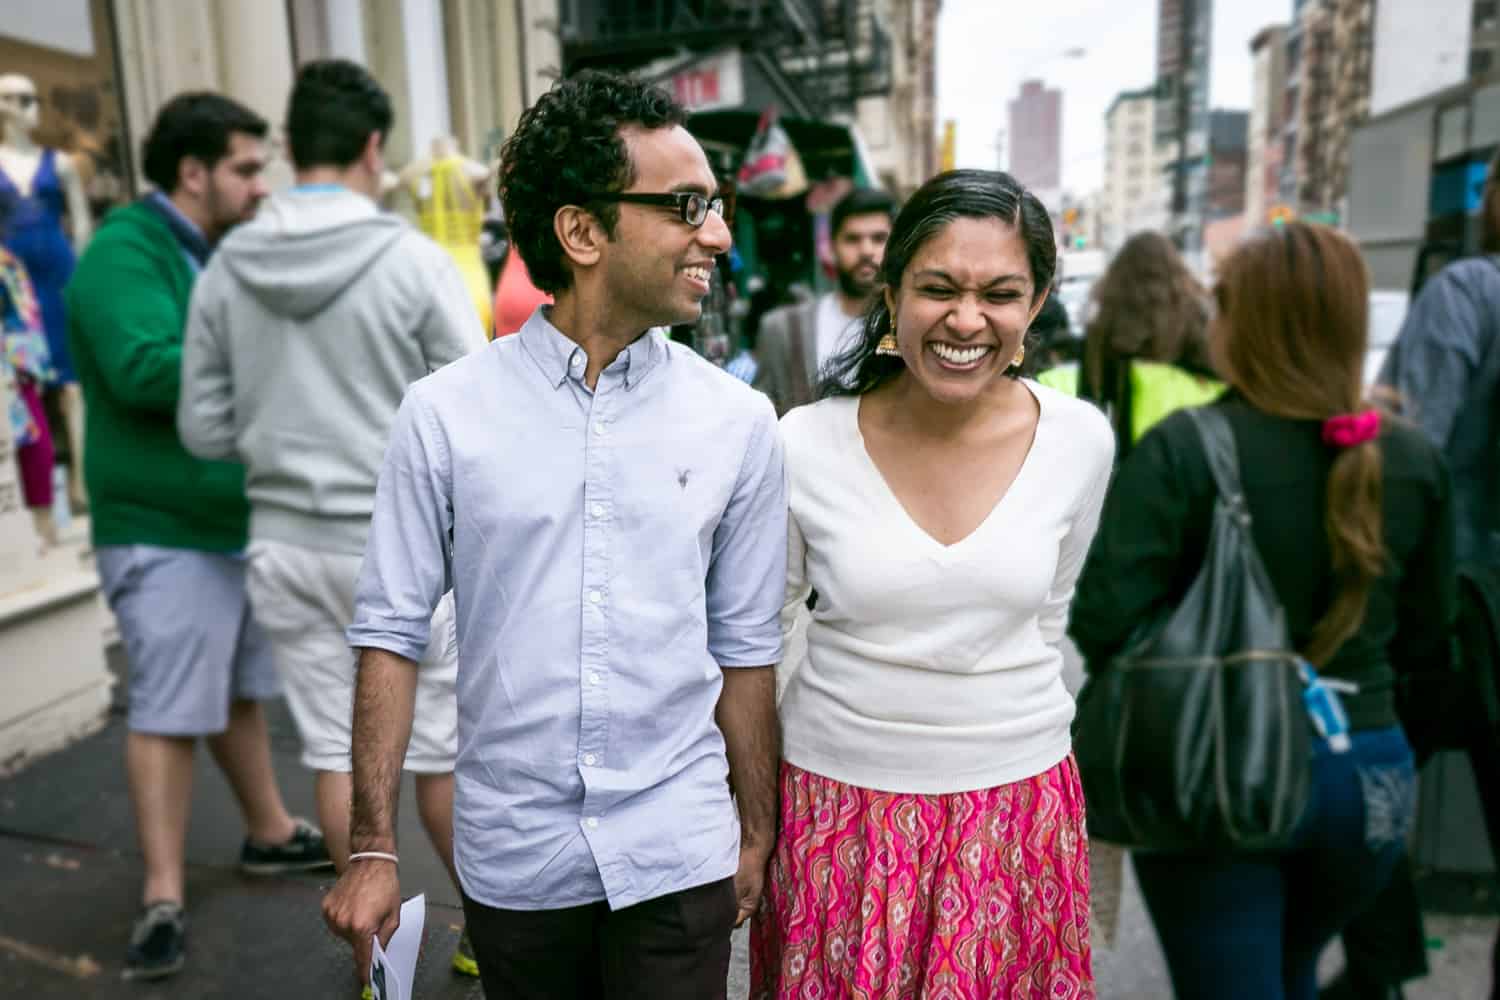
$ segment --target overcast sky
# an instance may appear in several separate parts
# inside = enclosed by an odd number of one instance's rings
[[[1157,0],[943,0],[938,36],[937,79],[939,118],[957,120],[957,166],[996,168],[996,133],[1007,126],[1007,107],[1023,79],[1040,78],[1063,91],[1063,182],[1066,189],[1082,196],[1102,186],[1103,115],[1118,92],[1150,85],[1155,67]],[[1291,0],[1215,0],[1210,103],[1215,108],[1248,109],[1251,84],[1250,40],[1264,25],[1290,19]],[[1087,50],[1081,58],[1068,58],[1061,53],[1075,47]]]

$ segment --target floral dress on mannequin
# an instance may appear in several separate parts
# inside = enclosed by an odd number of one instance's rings
[[[41,323],[54,366],[62,383],[77,382],[66,340],[66,325],[63,290],[72,275],[76,260],[74,250],[64,231],[63,218],[66,201],[62,179],[58,174],[56,149],[43,150],[29,193],[22,192],[5,172],[0,168],[0,192],[14,199],[3,245],[24,263],[40,307]]]
[[[0,247],[0,377],[10,388],[10,406],[7,415],[16,447],[24,501],[29,508],[50,508],[52,504],[54,447],[41,400],[41,388],[57,379],[51,366],[47,340],[42,332],[42,315],[25,267],[15,255]]]

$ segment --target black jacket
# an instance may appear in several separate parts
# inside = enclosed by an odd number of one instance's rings
[[[1098,669],[1127,644],[1142,624],[1153,621],[1182,598],[1197,573],[1205,553],[1216,489],[1195,428],[1188,414],[1180,411],[1150,430],[1120,467],[1105,504],[1098,532],[1078,583],[1069,630],[1091,669]],[[1384,523],[1390,570],[1373,585],[1364,622],[1321,672],[1360,684],[1360,694],[1343,699],[1354,729],[1395,725],[1394,682],[1397,672],[1448,670],[1455,605],[1454,521],[1448,474],[1436,449],[1416,429],[1387,419],[1380,441],[1384,459]],[[1322,443],[1320,422],[1266,416],[1233,392],[1217,403],[1232,425],[1257,548],[1284,608],[1293,643],[1304,649],[1335,591],[1328,540],[1324,528],[1326,484],[1335,451]]]

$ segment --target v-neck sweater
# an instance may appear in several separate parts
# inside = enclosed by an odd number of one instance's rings
[[[833,398],[791,411],[782,420],[789,484],[788,589],[782,616],[783,635],[790,638],[811,590],[818,594],[803,644],[788,644],[781,708],[785,760],[804,770],[854,786],[897,793],[946,794],[990,788],[1042,774],[1068,756],[1074,704],[1062,681],[1061,641],[1071,595],[1094,533],[1110,476],[1115,441],[1106,419],[1091,405],[1027,380],[1040,409],[1034,440],[1012,484],[976,529],[953,545],[940,544],[911,517],[870,456],[858,427],[858,397]]]

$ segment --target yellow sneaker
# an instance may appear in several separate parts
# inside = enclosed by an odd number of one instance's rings
[[[460,938],[452,959],[452,969],[461,975],[478,978],[479,974],[479,969],[473,952],[473,948],[466,929],[465,929]]]
[[[361,995],[361,1000],[373,1000],[373,992],[371,986],[367,984],[363,987]]]

